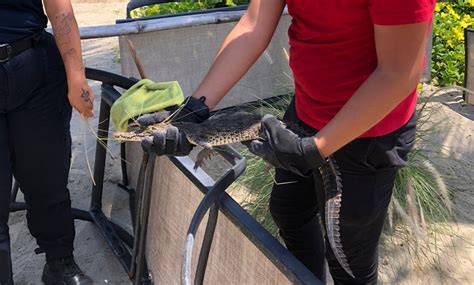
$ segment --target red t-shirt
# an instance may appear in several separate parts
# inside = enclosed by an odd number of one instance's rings
[[[436,0],[287,0],[288,10],[293,19],[289,30],[290,46],[290,66],[293,72],[295,83],[296,109],[299,119],[317,129],[323,128],[336,114],[361,85],[371,74],[377,66],[377,60],[374,36],[374,24],[383,25],[397,25],[431,21]],[[416,89],[389,114],[375,126],[361,137],[371,137],[385,135],[404,125],[412,115],[416,104]],[[382,89],[379,96],[385,96]]]

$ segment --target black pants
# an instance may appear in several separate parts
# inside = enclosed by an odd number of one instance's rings
[[[336,152],[333,156],[339,167],[342,175],[343,191],[340,221],[340,229],[342,245],[350,266],[357,279],[352,279],[339,265],[320,227],[318,213],[324,222],[324,192],[321,176],[317,172],[314,177],[304,178],[287,171],[276,170],[276,181],[270,199],[270,211],[289,250],[317,276],[324,280],[324,260],[326,256],[331,274],[336,284],[377,284],[378,254],[377,248],[391,196],[397,169],[406,165],[407,155],[414,143],[416,128],[415,114],[408,123],[397,131],[381,137],[357,139]],[[285,120],[299,123],[303,128],[310,129],[307,125],[298,120],[293,101],[285,115]]]
[[[19,184],[29,208],[26,215],[29,229],[40,247],[45,250],[48,259],[71,255],[73,250],[74,228],[69,193],[67,186],[71,153],[71,141],[69,124],[71,117],[71,107],[67,98],[67,85],[65,71],[59,52],[51,35],[44,32],[37,44],[32,48],[12,58],[7,62],[0,64],[0,263],[10,262],[10,249],[8,228],[7,224],[9,212],[10,195],[13,175]],[[11,275],[5,272],[9,266],[3,265],[0,269],[0,276]]]

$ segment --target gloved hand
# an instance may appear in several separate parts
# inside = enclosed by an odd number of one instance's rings
[[[301,176],[309,176],[327,161],[319,153],[313,137],[306,137],[302,138],[286,128],[278,119],[271,115],[265,115],[262,119],[262,130],[266,135],[266,139],[262,140],[254,140],[246,144],[251,153],[260,157],[271,164],[275,167],[287,170]]]
[[[208,119],[210,115],[209,107],[205,103],[205,96],[198,99],[192,97],[188,97],[183,104],[170,107],[165,110],[151,114],[147,114],[139,117],[136,121],[143,127],[162,122],[166,119],[172,117],[171,122],[177,122],[175,121],[200,123]],[[185,156],[190,153],[194,146],[187,139],[184,133],[181,133],[175,126],[170,126],[165,132],[159,131],[154,132],[153,135],[142,140],[142,147],[144,151],[149,153],[152,152],[158,155]]]

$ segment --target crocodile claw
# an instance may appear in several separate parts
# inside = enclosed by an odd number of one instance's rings
[[[206,160],[210,160],[214,154],[213,150],[208,148],[203,148],[197,155],[194,167],[193,167],[195,171],[198,167],[204,166],[203,165]]]

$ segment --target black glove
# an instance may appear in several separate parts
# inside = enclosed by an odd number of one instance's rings
[[[193,97],[188,97],[183,104],[179,105],[172,106],[162,111],[150,114],[146,114],[139,117],[136,121],[143,127],[162,122],[166,119],[172,117],[170,121],[175,121],[200,123],[208,119],[210,115],[209,109],[205,102],[205,97],[201,97],[199,100]]]
[[[147,114],[139,117],[137,121],[143,128],[149,125],[160,123],[169,118],[171,123],[176,121],[200,123],[208,119],[210,115],[209,109],[205,102],[205,96],[198,99],[189,96],[184,103],[180,105],[170,107],[165,110],[151,114]],[[175,126],[169,126],[165,132],[157,131],[153,133],[153,136],[144,138],[142,141],[142,147],[144,151],[149,153],[152,152],[158,155],[184,156],[190,153],[194,146],[187,139],[184,133],[181,133]]]
[[[246,144],[251,153],[260,157],[271,164],[275,167],[287,170],[301,176],[309,176],[316,170],[326,162],[319,152],[315,143],[313,137],[306,137],[302,138],[286,128],[278,119],[271,115],[265,115],[262,119],[262,130],[266,135],[266,139],[262,140],[254,140]]]

